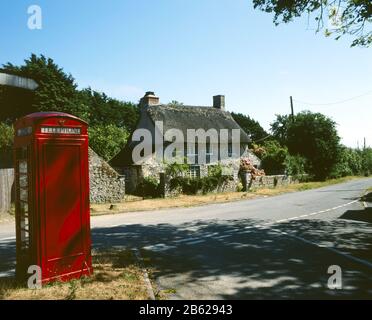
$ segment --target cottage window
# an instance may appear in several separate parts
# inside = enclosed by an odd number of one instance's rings
[[[212,145],[208,142],[206,145],[206,163],[209,164],[211,163],[211,158],[213,155],[213,149]]]
[[[189,158],[194,158],[194,164],[198,164],[199,163],[198,156],[198,150],[199,150],[197,142],[195,145],[195,148],[193,148],[193,145],[188,143],[187,146],[187,152],[186,157]]]
[[[200,178],[200,166],[196,165],[190,165],[189,170],[189,174],[190,178]]]
[[[229,143],[228,146],[228,156],[231,157],[232,157],[233,154],[232,143]]]

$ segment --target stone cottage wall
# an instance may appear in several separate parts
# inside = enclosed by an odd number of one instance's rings
[[[90,186],[90,202],[95,203],[118,202],[123,200],[125,193],[125,181],[124,176],[119,175],[116,171],[103,160],[91,149],[89,149],[89,164]]]
[[[255,178],[257,179],[252,179],[252,178],[251,174],[247,173],[242,173],[241,176],[244,190],[247,191],[254,189],[265,188],[273,188],[279,186],[283,186],[295,183],[298,183],[299,181],[290,176],[283,175],[261,176]]]

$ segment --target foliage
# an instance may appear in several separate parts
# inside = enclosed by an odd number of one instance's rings
[[[135,104],[128,102],[122,102],[108,97],[105,93],[101,93],[88,88],[80,91],[76,96],[74,102],[76,106],[89,106],[87,110],[89,111],[86,119],[89,123],[91,125],[111,124],[121,128],[125,128],[128,132],[132,132],[135,128],[139,119],[139,109]]]
[[[145,198],[153,198],[160,197],[160,182],[156,179],[152,177],[146,177],[142,179],[142,180],[138,185],[135,193],[140,196],[144,197]]]
[[[268,0],[253,0],[254,7],[269,13],[274,13],[274,23],[277,25],[283,22],[287,23],[298,17],[307,14],[309,18],[315,15],[316,31],[324,30],[326,36],[335,35],[337,40],[344,35],[350,35],[354,37],[351,46],[368,46],[372,44],[372,32],[368,25],[372,20],[372,4],[371,0],[332,0],[328,1],[320,0],[292,0],[288,1]],[[333,22],[333,26],[331,25],[329,29],[325,27],[329,22]]]
[[[262,159],[262,166],[265,171],[267,175],[273,175],[284,174],[286,171],[286,161],[289,154],[287,148],[280,145],[277,141],[271,140],[272,141],[267,141],[262,145],[265,151],[262,156],[261,161]]]
[[[30,101],[24,100],[24,110],[28,113],[30,112],[51,111],[70,112],[68,113],[76,114],[73,103],[72,102],[77,91],[77,86],[74,79],[71,75],[65,73],[53,60],[42,55],[39,57],[34,54],[32,54],[30,58],[25,61],[24,65],[18,66],[8,63],[3,66],[2,71],[12,74],[20,76],[32,78],[37,82],[39,86],[34,93],[34,97]],[[10,103],[7,107],[11,110],[12,107]]]
[[[197,178],[186,177],[183,175],[176,176],[170,180],[170,189],[173,190],[181,189],[184,194],[193,195],[198,194],[196,193],[201,192],[204,194],[214,191],[220,187],[222,187],[225,183],[231,179],[231,177],[226,175],[221,174],[223,171],[221,165],[216,165],[214,166],[210,166],[208,176]]]
[[[0,122],[0,168],[7,168],[11,166],[12,164],[12,157],[13,159],[12,150],[14,134],[14,130],[12,126]]]
[[[354,175],[364,175],[369,176],[372,171],[372,148],[366,148],[363,150],[348,148],[342,145],[341,150],[341,154],[340,158],[338,162],[334,168],[331,174],[331,178],[337,178]]]
[[[4,123],[0,123],[0,152],[6,151],[10,151],[11,150],[13,145],[14,131],[13,127]]]
[[[304,111],[292,117],[288,116],[278,116],[271,128],[273,135],[281,144],[286,146],[291,155],[300,155],[307,159],[306,167],[306,171],[311,174],[317,179],[324,179],[329,177],[334,167],[339,160],[341,149],[339,144],[340,140],[336,128],[336,123],[331,119],[320,113],[313,113],[309,111]]]
[[[185,162],[180,161],[176,161],[176,162],[166,164],[165,170],[165,174],[168,176],[173,177],[182,176],[188,171],[189,167],[189,165],[184,161]]]
[[[171,102],[167,104],[168,106],[173,107],[181,107],[185,105],[183,103],[176,100],[172,100]]]
[[[129,135],[127,130],[123,128],[117,127],[111,123],[107,125],[98,125],[92,126],[88,128],[89,133],[90,145],[94,151],[99,150],[99,155],[107,161],[111,160],[114,156],[122,150],[126,143]]]
[[[252,147],[251,151],[259,158],[262,158],[264,155],[266,150],[265,149],[262,145],[253,144]]]
[[[342,146],[341,148],[339,160],[332,170],[331,175],[332,178],[336,178],[354,175],[358,175],[362,174],[362,158],[361,153],[356,150]]]
[[[240,113],[231,113],[234,119],[238,124],[246,133],[250,135],[253,142],[255,142],[263,139],[267,137],[268,133],[264,130],[258,122],[248,116],[244,115]]]
[[[257,176],[263,176],[265,175],[265,171],[263,170],[261,170],[255,167],[252,162],[249,158],[241,158],[240,163],[240,171],[243,172],[247,172],[251,174],[253,180],[255,180]]]
[[[103,93],[97,92],[89,88],[82,90],[78,90],[74,78],[57,65],[52,59],[32,54],[21,66],[16,66],[10,63],[4,64],[1,70],[8,73],[31,78],[35,80],[39,86],[35,92],[16,88],[0,87],[0,121],[10,124],[21,117],[34,112],[50,111],[65,112],[74,115],[88,122],[91,127],[89,131],[90,135],[90,145],[97,154],[108,160],[122,148],[127,139],[129,133],[134,130],[139,119],[139,109],[135,104],[112,99]]]
[[[369,176],[372,172],[372,148],[366,148],[362,151],[358,151],[361,153],[362,159],[362,174],[366,175],[364,176]]]
[[[307,173],[306,172],[307,162],[306,158],[303,157],[299,155],[292,155],[288,154],[285,160],[286,173],[294,177],[299,178]]]

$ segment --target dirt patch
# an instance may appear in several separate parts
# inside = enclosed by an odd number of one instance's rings
[[[96,215],[120,213],[142,211],[147,211],[160,209],[184,207],[200,206],[201,205],[213,203],[221,203],[241,200],[248,199],[257,198],[257,194],[250,192],[228,192],[230,193],[225,193],[201,195],[182,195],[172,198],[160,199],[144,199],[137,197],[131,197],[130,200],[125,200],[124,202],[115,204],[99,204],[91,206],[91,215]]]

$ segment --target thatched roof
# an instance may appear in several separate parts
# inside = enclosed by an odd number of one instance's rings
[[[227,130],[238,129],[242,131],[240,137],[241,143],[249,143],[250,139],[249,137],[234,120],[230,113],[223,110],[211,107],[193,106],[187,106],[161,105],[156,106],[151,106],[147,107],[147,113],[154,123],[157,121],[163,121],[164,127],[164,132],[173,128],[181,130],[185,138],[187,137],[187,129],[205,129],[203,130],[216,129],[218,132],[222,129],[229,129]]]
[[[171,129],[178,129],[182,131],[186,142],[187,134],[187,129],[203,129],[206,131],[210,129],[216,129],[218,133],[222,129],[227,129],[230,131],[233,129],[240,129],[240,142],[247,145],[250,141],[248,134],[237,124],[229,112],[213,107],[174,105],[151,105],[145,107],[142,117],[147,117],[150,119],[153,126],[158,121],[162,121],[164,132]],[[124,149],[115,157],[110,162],[113,166],[118,167],[130,164],[131,162],[131,151],[135,144],[129,139],[128,143]],[[229,134],[229,141],[231,141],[231,131]]]

